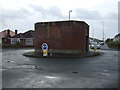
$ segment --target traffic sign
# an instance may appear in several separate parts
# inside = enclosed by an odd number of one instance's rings
[[[43,43],[42,46],[42,50],[48,50],[48,45],[45,43]]]
[[[43,43],[41,47],[43,51],[43,56],[47,56],[48,54],[48,45],[45,43]]]

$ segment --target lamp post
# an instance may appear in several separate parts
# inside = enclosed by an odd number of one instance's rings
[[[104,22],[102,20],[101,22],[103,26],[103,43],[104,41]]]
[[[94,29],[92,32],[92,36],[94,39]]]
[[[72,10],[70,10],[69,13],[69,21],[70,19],[70,12],[72,12]]]

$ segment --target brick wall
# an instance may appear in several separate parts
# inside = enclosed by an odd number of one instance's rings
[[[49,49],[58,50],[75,50],[86,51],[89,49],[86,49],[86,36],[87,34],[89,38],[89,27],[85,22],[77,21],[59,21],[57,22],[43,22],[45,23],[40,22],[35,24],[35,48],[37,49],[41,49],[41,44],[43,43],[47,43],[49,45]]]

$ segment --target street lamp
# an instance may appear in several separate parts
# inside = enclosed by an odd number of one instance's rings
[[[72,10],[70,10],[69,13],[69,21],[70,19],[70,12],[72,12]]]
[[[94,39],[94,31],[93,29],[92,36]]]
[[[104,22],[102,20],[101,22],[103,25],[103,43],[104,41]]]

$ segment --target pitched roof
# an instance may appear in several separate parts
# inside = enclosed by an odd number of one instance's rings
[[[115,38],[120,37],[120,33],[116,35]]]
[[[14,36],[16,34],[14,32],[8,29],[7,29],[7,30],[5,30],[1,32],[0,33],[0,38],[5,38]],[[10,35],[8,35],[8,31],[9,30]]]
[[[13,38],[34,38],[34,32],[36,31],[30,30],[24,33],[20,33],[12,37]]]
[[[23,32],[23,37],[26,38],[34,38],[34,32],[36,31],[30,30],[28,31],[24,33]]]
[[[22,33],[20,33],[16,35],[10,38],[23,38],[23,37]]]

